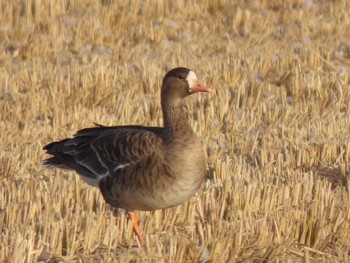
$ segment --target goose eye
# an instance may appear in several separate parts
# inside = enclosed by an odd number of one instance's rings
[[[182,75],[178,75],[178,79],[184,79],[186,78]]]

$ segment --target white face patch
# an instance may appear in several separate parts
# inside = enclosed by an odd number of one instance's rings
[[[186,76],[186,81],[188,82],[190,90],[190,92],[192,87],[193,89],[193,85],[194,87],[196,80],[197,82],[197,77],[195,73],[192,71],[191,70],[188,74],[187,78]]]

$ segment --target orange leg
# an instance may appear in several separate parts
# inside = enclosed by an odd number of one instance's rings
[[[138,224],[138,218],[136,214],[129,212],[128,213],[128,218],[132,220],[133,224],[133,231],[136,235],[141,245],[144,245],[145,243],[144,239],[139,229]]]

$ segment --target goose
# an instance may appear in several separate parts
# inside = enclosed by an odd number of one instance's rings
[[[80,130],[72,137],[48,144],[43,148],[51,157],[43,161],[44,167],[74,170],[87,184],[99,188],[105,201],[113,207],[125,209],[133,225],[133,230],[142,246],[146,243],[139,229],[138,219],[134,211],[152,211],[177,206],[190,199],[199,189],[205,178],[206,170],[206,158],[200,141],[188,122],[184,105],[184,100],[187,96],[200,92],[210,92],[210,88],[201,84],[193,70],[181,67],[168,71],[163,79],[161,90],[161,104],[163,116],[164,127],[152,127],[136,125],[116,126],[106,126],[95,124],[97,126]]]

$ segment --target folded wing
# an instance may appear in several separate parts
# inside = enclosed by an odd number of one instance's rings
[[[98,183],[101,178],[109,175],[113,175],[117,170],[134,163],[143,156],[153,153],[162,147],[163,141],[161,137],[163,132],[163,128],[159,127],[129,126],[114,126],[108,127],[99,125],[95,127],[81,130],[70,139],[66,139],[58,142],[54,142],[44,147],[48,154],[54,155],[43,162],[43,166],[56,167],[75,170],[88,184],[98,187]]]

